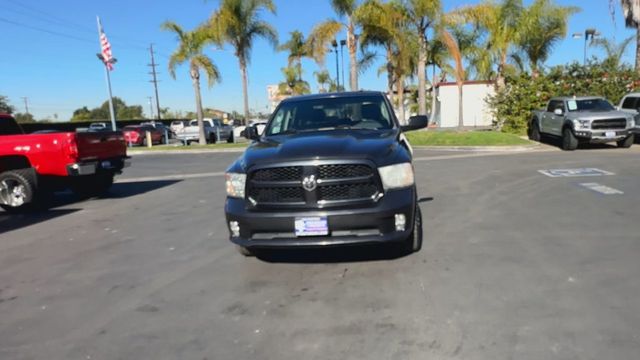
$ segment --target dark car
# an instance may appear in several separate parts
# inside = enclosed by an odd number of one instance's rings
[[[146,146],[147,144],[146,132],[149,132],[151,135],[151,140],[152,144],[161,144],[165,143],[165,132],[150,125],[130,125],[123,128],[124,137],[127,144],[132,145],[139,145]]]
[[[263,134],[259,135],[254,127],[247,127],[247,136],[254,140],[241,157],[228,168],[226,174],[227,196],[225,210],[231,241],[239,246],[239,251],[245,255],[252,255],[252,250],[263,248],[319,247],[379,243],[399,243],[405,245],[408,251],[419,251],[422,243],[421,218],[413,172],[411,147],[402,132],[427,127],[428,121],[426,116],[411,117],[409,125],[400,126],[390,103],[384,94],[377,92],[347,92],[335,94],[321,94],[290,98],[282,101],[271,117]]]

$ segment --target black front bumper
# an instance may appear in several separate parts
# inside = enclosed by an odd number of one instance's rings
[[[230,236],[230,240],[234,243],[247,248],[276,248],[319,247],[366,244],[371,243],[399,242],[407,239],[413,229],[414,215],[416,204],[416,192],[414,187],[400,190],[387,191],[379,201],[369,207],[341,209],[287,210],[248,210],[244,199],[227,198],[225,208],[227,227],[231,221],[238,221],[240,229],[240,237]],[[329,232],[329,236],[316,236],[296,237],[294,227],[295,217],[317,217],[315,216],[327,217]],[[406,226],[404,231],[395,231],[395,214],[404,214],[406,218]]]

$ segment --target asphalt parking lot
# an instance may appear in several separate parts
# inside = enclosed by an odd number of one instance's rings
[[[238,153],[136,156],[107,198],[79,202],[71,194],[59,194],[54,208],[44,213],[13,216],[0,212],[0,359],[499,359],[633,359],[640,353],[640,225],[638,221],[640,197],[640,145],[628,150],[607,148],[562,152],[555,149],[526,153],[476,153],[417,150],[415,168],[424,219],[425,238],[422,252],[403,257],[387,247],[265,253],[259,258],[243,258],[228,241],[223,210],[225,195],[222,173]],[[580,168],[598,169],[579,172],[539,171]]]

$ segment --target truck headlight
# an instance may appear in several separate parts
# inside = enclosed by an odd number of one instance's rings
[[[384,189],[387,190],[408,187],[414,185],[414,175],[413,168],[411,163],[402,163],[399,164],[382,167],[378,169],[382,182]]]
[[[225,173],[226,184],[226,188],[227,196],[237,198],[245,198],[245,192],[246,174],[234,173]]]
[[[636,126],[634,118],[628,118],[627,123],[628,121],[628,127],[634,127]]]
[[[573,120],[575,128],[578,129],[589,129],[590,127],[590,120]]]

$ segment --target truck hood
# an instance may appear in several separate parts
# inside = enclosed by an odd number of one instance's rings
[[[336,159],[368,159],[380,165],[390,158],[397,146],[396,138],[399,130],[392,129],[383,131],[375,130],[340,130],[305,132],[289,135],[272,136],[250,145],[241,160],[242,166],[246,169],[257,163],[262,164],[301,160]]]
[[[630,114],[622,111],[595,112],[582,111],[580,112],[570,112],[567,114],[567,118],[573,120],[573,119],[588,120],[610,119],[627,118],[631,115]]]

